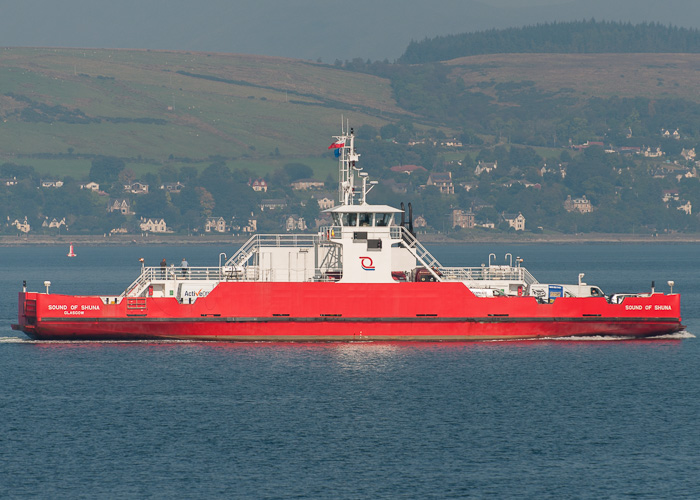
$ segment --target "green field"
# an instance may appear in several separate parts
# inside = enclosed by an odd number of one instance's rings
[[[157,170],[157,166],[187,158],[183,164],[205,167],[211,163],[210,157],[224,157],[231,168],[247,168],[263,174],[291,161],[302,161],[313,168],[316,175],[324,176],[335,168],[334,163],[319,160],[334,133],[338,133],[343,118],[356,127],[367,124],[379,127],[389,122],[386,117],[404,114],[392,100],[389,81],[367,75],[360,75],[309,62],[266,57],[161,51],[16,48],[0,49],[0,161],[30,165],[43,174],[83,178],[89,169],[90,161],[66,159],[57,155],[108,155],[124,158],[128,166],[138,173]],[[62,116],[64,112],[90,118],[91,123],[74,123]],[[219,78],[227,81],[213,81],[199,76]],[[42,159],[27,156],[39,154]]]
[[[333,133],[339,133],[343,119],[356,128],[366,124],[378,128],[406,117],[417,129],[444,128],[440,123],[427,123],[396,106],[390,80],[305,61],[261,56],[167,51],[96,49],[0,48],[0,161],[33,166],[40,174],[85,179],[94,155],[118,156],[136,173],[156,172],[162,165],[206,167],[218,158],[233,168],[246,168],[261,176],[289,162],[301,162],[313,167],[316,178],[323,179],[336,168],[324,155]],[[498,54],[449,60],[450,78],[463,80],[466,91],[484,93],[496,99],[498,83],[528,82],[537,93],[563,93],[582,102],[589,97],[631,96],[674,97],[700,101],[695,82],[700,66],[700,54]],[[557,157],[558,149],[537,151],[547,158]],[[451,161],[463,158],[463,153],[446,153]]]

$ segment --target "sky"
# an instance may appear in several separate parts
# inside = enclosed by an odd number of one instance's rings
[[[656,22],[700,29],[700,0],[322,0],[20,0],[0,0],[0,46],[127,48],[204,51],[264,55],[323,61],[327,63],[356,58],[394,61],[403,53],[410,41],[452,34],[549,22],[590,19],[631,22]]]

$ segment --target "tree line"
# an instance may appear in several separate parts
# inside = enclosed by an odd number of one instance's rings
[[[427,38],[421,41],[411,41],[404,53],[397,61],[402,64],[416,64],[448,60],[468,56],[487,54],[513,53],[700,53],[700,31],[696,29],[667,26],[657,23],[643,23],[635,25],[628,23],[591,20],[547,23],[517,28],[495,29],[485,31]]]

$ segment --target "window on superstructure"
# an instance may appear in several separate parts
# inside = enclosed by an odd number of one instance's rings
[[[359,225],[365,227],[371,226],[372,224],[372,213],[360,213],[359,216]]]
[[[340,226],[341,224],[341,220],[340,215],[336,213],[332,213],[333,224],[337,226]]]
[[[344,226],[348,226],[353,227],[357,225],[357,213],[343,213],[342,216],[342,225]]]
[[[375,213],[375,218],[376,226],[388,226],[390,222],[391,218],[391,214],[385,213],[377,213],[376,215]]]

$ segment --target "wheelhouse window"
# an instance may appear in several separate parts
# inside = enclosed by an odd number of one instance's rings
[[[342,225],[344,226],[353,227],[357,225],[357,213],[343,213],[342,216]]]
[[[341,220],[340,215],[336,213],[332,213],[333,225],[340,226],[341,224]]]
[[[359,225],[363,227],[367,227],[372,225],[372,213],[360,213],[359,216]]]
[[[376,213],[375,216],[376,226],[388,226],[390,223],[392,215],[388,213]]]

